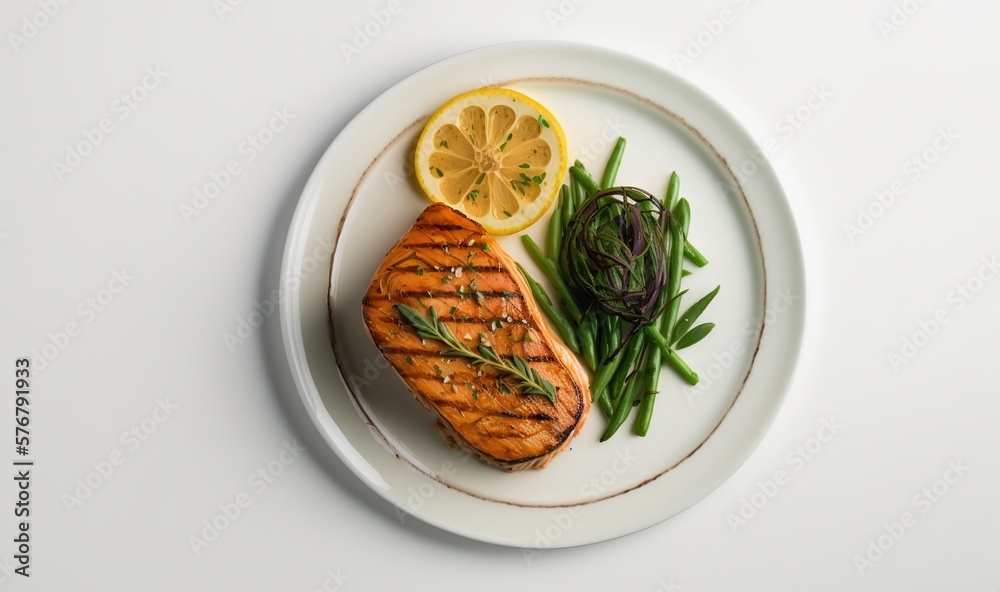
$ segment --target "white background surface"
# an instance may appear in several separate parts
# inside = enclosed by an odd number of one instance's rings
[[[65,345],[32,382],[32,578],[14,575],[14,480],[0,482],[0,588],[35,590],[312,590],[321,588],[349,590],[542,588],[588,590],[953,590],[987,592],[1000,586],[1000,531],[996,373],[1000,285],[982,259],[1000,261],[995,177],[1000,96],[996,5],[986,2],[797,2],[765,0],[663,6],[652,2],[403,3],[384,27],[371,14],[389,6],[249,0],[221,16],[211,2],[70,2],[23,44],[16,40],[41,4],[16,0],[0,10],[0,284],[0,362],[8,377],[0,410],[0,429],[13,433],[13,360],[51,343]],[[723,486],[689,511],[643,532],[590,547],[530,554],[458,538],[400,514],[368,490],[335,458],[306,419],[286,369],[275,312],[241,344],[223,341],[278,286],[278,267],[291,214],[308,174],[339,130],[375,96],[413,71],[466,49],[521,39],[566,39],[613,47],[680,73],[727,105],[761,143],[774,138],[772,161],[786,187],[804,243],[809,291],[806,338],[795,382],[772,430],[750,460]],[[194,554],[189,538],[243,492],[251,502],[208,548]],[[233,158],[241,168],[223,192],[186,221],[178,208]],[[106,117],[114,128],[71,174],[57,175],[52,167]],[[295,117],[251,163],[239,144],[267,124],[276,108]],[[307,448],[266,487],[248,478],[294,441]],[[733,526],[742,506],[781,469],[790,477],[745,524]],[[859,569],[857,561],[907,511],[915,519],[873,564]],[[126,113],[117,98],[142,82],[148,68],[166,73],[161,83]],[[66,504],[92,472],[118,453],[122,462],[79,504]],[[790,460],[831,417],[842,428],[805,462]],[[132,278],[99,312],[89,304],[122,271]],[[932,146],[941,129],[955,137],[928,167],[910,160]],[[945,476],[950,464],[968,467],[943,495],[923,492]],[[896,6],[913,11],[895,31],[879,30]],[[357,53],[344,51],[365,27],[379,32]],[[901,195],[879,209],[875,195],[898,180]],[[831,96],[816,110],[799,109],[818,88]],[[144,421],[152,433],[142,442],[122,434]],[[796,129],[778,123],[797,110],[809,118]],[[175,407],[161,424],[151,421],[159,401]],[[8,439],[0,459],[15,459]],[[67,322],[80,329],[64,340]],[[904,338],[923,346],[905,350]]]

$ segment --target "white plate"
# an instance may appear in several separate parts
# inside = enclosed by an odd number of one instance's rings
[[[789,384],[800,344],[804,317],[804,270],[794,222],[780,186],[770,167],[749,158],[756,143],[718,103],[686,82],[650,64],[603,49],[568,43],[530,42],[487,47],[448,59],[404,79],[370,104],[340,134],[318,164],[303,193],[291,226],[281,273],[287,290],[281,307],[282,333],[295,381],[313,421],[335,452],[371,488],[395,505],[439,527],[472,538],[507,545],[542,548],[581,545],[624,535],[667,519],[708,495],[743,463],[767,431]],[[364,333],[360,301],[380,260],[427,204],[412,178],[411,149],[426,117],[451,96],[490,83],[518,89],[550,108],[566,131],[571,158],[579,158],[599,173],[619,133],[629,140],[618,181],[662,193],[671,170],[677,170],[693,209],[691,237],[712,262],[685,280],[693,300],[720,283],[723,290],[704,316],[718,325],[710,337],[682,354],[702,377],[702,389],[691,389],[665,369],[649,437],[632,436],[629,421],[609,443],[597,443],[606,422],[596,407],[573,445],[543,470],[507,474],[449,450],[433,428],[431,416],[419,406]],[[519,261],[531,263],[516,237],[502,237],[502,245]],[[336,243],[330,276],[323,252],[328,241]],[[540,243],[547,216],[529,230]],[[328,293],[336,314],[328,322]]]

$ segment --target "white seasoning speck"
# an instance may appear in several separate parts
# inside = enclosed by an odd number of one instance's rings
[[[444,378],[443,376],[442,382],[443,384],[447,384],[451,380],[450,376],[445,376]]]
[[[455,273],[454,271],[456,277],[461,277],[462,273],[462,268],[460,267],[458,268],[456,268]]]
[[[464,339],[471,339],[471,334],[467,333],[464,335]]]
[[[468,246],[473,246],[475,243],[476,242],[475,239],[470,239],[468,243]]]

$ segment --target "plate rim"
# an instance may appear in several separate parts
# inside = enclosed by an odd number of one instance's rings
[[[403,83],[411,79],[481,55],[528,50],[564,50],[588,52],[654,69],[671,84],[682,86],[724,117],[723,125],[734,129],[754,148],[760,147],[739,120],[719,102],[696,85],[659,65],[637,56],[604,47],[575,42],[549,41],[519,41],[490,45],[456,54],[408,74],[384,91],[354,116],[330,144],[316,164],[300,195],[291,221],[283,255],[279,281],[284,281],[296,267],[296,247],[302,235],[308,234],[309,220],[319,201],[308,196],[317,194],[341,140],[363,121],[367,113],[378,110]],[[306,350],[300,329],[299,286],[295,286],[286,296],[280,309],[281,330],[286,356],[295,385],[313,423],[334,452],[355,475],[394,506],[444,530],[474,539],[499,544],[525,547],[524,541],[514,542],[439,519],[431,514],[416,512],[389,496],[390,487],[375,470],[365,470],[364,455],[357,451],[321,400],[308,365]],[[775,388],[776,393],[743,452],[732,456],[729,470],[699,498],[669,516],[652,520],[643,527],[613,534],[555,546],[572,546],[607,540],[654,525],[673,516],[708,496],[735,473],[752,455],[769,431],[787,396],[795,374],[804,336],[807,298],[804,258],[797,224],[786,194],[770,162],[766,161],[755,174],[766,173],[768,185],[775,190],[772,207],[777,207],[790,224],[786,228],[789,263],[800,282],[799,322],[795,324],[786,361],[790,367]],[[734,180],[740,184],[732,166],[713,144],[702,136]],[[730,407],[698,448],[707,443],[726,420],[739,398],[735,397]],[[766,283],[767,256],[759,228],[755,228]],[[338,221],[334,252],[339,241],[353,195]],[[701,137],[701,132],[676,113],[678,120]],[[746,200],[753,222],[757,225],[756,209]],[[766,312],[768,292],[764,286],[762,306]],[[764,338],[763,327],[756,343],[759,350]],[[751,375],[753,367],[752,363],[744,380]],[[360,421],[369,422],[359,413]],[[358,404],[351,395],[352,405]]]

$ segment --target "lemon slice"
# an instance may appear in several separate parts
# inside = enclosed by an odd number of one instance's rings
[[[415,169],[418,182],[430,200],[448,204],[480,223],[492,234],[505,235],[524,229],[543,215],[557,195],[567,168],[566,140],[562,128],[548,110],[532,99],[518,92],[501,88],[481,88],[455,96],[431,116],[419,138],[415,152]]]

